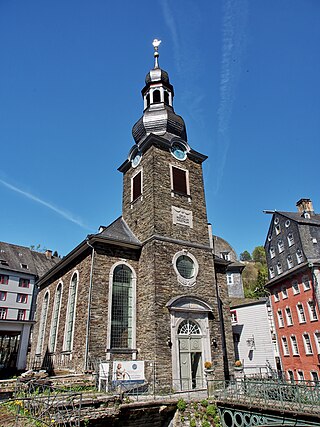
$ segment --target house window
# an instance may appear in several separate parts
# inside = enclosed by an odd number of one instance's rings
[[[277,312],[278,317],[278,321],[279,327],[284,327],[284,321],[282,311],[280,308]]]
[[[294,375],[293,371],[289,370],[287,371],[288,377],[288,379],[290,383],[294,383]]]
[[[3,265],[8,266],[9,265],[7,261],[3,259],[0,259],[0,264]]]
[[[288,269],[292,268],[293,266],[293,260],[291,255],[288,255],[287,257],[287,261]]]
[[[233,273],[228,272],[227,275],[227,284],[232,285],[234,282]]]
[[[302,263],[303,259],[303,255],[301,250],[299,248],[296,253],[296,256],[298,264]]]
[[[313,354],[311,342],[309,334],[305,333],[304,332],[303,336],[305,351],[307,355]]]
[[[113,272],[112,295],[111,331],[111,348],[132,348],[132,337],[133,329],[132,331],[133,319],[133,296],[132,275],[132,271],[128,266],[121,264],[116,267]]]
[[[269,250],[270,255],[271,259],[275,257],[275,251],[274,246],[271,246]]]
[[[297,281],[293,281],[292,284],[292,290],[294,295],[299,294],[300,292],[299,285]]]
[[[296,336],[293,335],[290,337],[292,350],[294,356],[299,355],[298,343],[297,342]]]
[[[7,296],[7,292],[1,291],[0,292],[0,301],[5,301]]]
[[[5,320],[7,315],[7,308],[0,308],[0,320]]]
[[[280,275],[282,272],[282,266],[280,262],[278,262],[277,265],[277,273]]]
[[[232,324],[233,323],[237,323],[237,314],[236,310],[232,310],[230,311],[231,317]]]
[[[26,304],[28,300],[28,295],[26,294],[17,294],[16,301],[16,302],[21,303],[22,303]]]
[[[288,356],[290,355],[289,351],[289,347],[288,344],[287,339],[286,337],[282,337],[282,343],[284,356]]]
[[[285,226],[287,229],[290,225],[290,220],[286,220],[285,222]]]
[[[284,243],[282,239],[281,239],[277,242],[278,246],[278,249],[279,253],[283,252],[284,250]]]
[[[315,371],[311,371],[310,373],[311,379],[312,381],[315,385],[319,383],[319,377],[317,372]]]
[[[75,323],[76,307],[76,300],[78,280],[78,274],[74,273],[71,280],[69,289],[68,306],[66,318],[65,334],[64,341],[64,351],[72,351],[73,339],[74,327]]]
[[[271,267],[270,266],[269,271],[270,278],[273,278],[275,276],[274,269],[275,268]]]
[[[308,305],[309,311],[310,321],[317,321],[318,319],[318,317],[316,309],[315,303],[312,299],[311,301],[308,301]]]
[[[302,303],[298,303],[297,306],[297,310],[299,321],[299,323],[305,323],[306,321],[306,319],[303,305]]]
[[[317,348],[317,353],[320,354],[320,333],[318,332],[317,331],[314,335],[315,340]]]
[[[288,233],[287,238],[289,247],[293,245],[294,243],[294,237],[292,233]]]
[[[49,292],[46,292],[46,293],[43,299],[42,307],[41,311],[39,327],[38,336],[37,346],[36,350],[36,354],[41,354],[43,346],[45,331],[47,316],[49,301]]]
[[[280,300],[279,293],[280,292],[276,291],[274,293],[274,301],[277,302]]]
[[[282,289],[282,298],[284,299],[288,298],[288,294],[287,289],[288,288],[282,287],[281,291]]]
[[[137,174],[132,177],[132,203],[142,195],[142,171],[139,171]]]
[[[222,258],[227,261],[230,261],[230,253],[228,252],[221,252],[220,255],[221,253],[221,258]]]
[[[182,169],[178,168],[172,166],[172,188],[173,192],[184,195],[188,195],[187,171]]]
[[[55,349],[56,341],[58,324],[59,318],[61,301],[62,293],[62,285],[60,282],[57,287],[55,295],[53,311],[51,323],[50,333],[49,346],[49,351],[54,353]]]
[[[20,264],[21,268],[26,269],[28,269],[28,265],[24,263],[22,263]]]
[[[18,321],[22,321],[25,320],[26,310],[24,309],[18,309],[17,315],[17,319]]]
[[[0,284],[6,284],[6,285],[8,284],[9,276],[5,275],[0,275]]]
[[[19,287],[29,288],[30,282],[30,280],[29,279],[21,278],[19,280]]]
[[[304,291],[310,290],[311,287],[309,278],[307,277],[309,276],[304,276],[302,279],[302,280]]]
[[[281,231],[280,225],[278,223],[275,227],[276,236],[277,235],[279,235]]]
[[[303,371],[299,371],[301,370],[297,371],[297,373],[298,381],[300,382],[304,381],[304,375]]]
[[[286,315],[286,317],[287,325],[289,326],[293,325],[293,323],[291,311],[290,307],[286,307],[285,311]]]

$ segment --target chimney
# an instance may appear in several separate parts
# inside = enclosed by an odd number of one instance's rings
[[[45,252],[46,258],[48,259],[52,259],[52,250],[47,249]]]
[[[312,215],[314,215],[313,205],[311,199],[303,198],[296,203],[296,204],[299,213],[303,214],[306,212]]]

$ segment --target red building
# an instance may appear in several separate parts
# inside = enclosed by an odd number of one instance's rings
[[[267,286],[271,294],[271,300],[281,360],[282,369],[289,380],[318,382],[320,378],[320,313],[319,309],[320,257],[320,215],[314,213],[311,199],[301,199],[297,204],[298,212],[265,211],[273,214],[265,246],[269,275]]]

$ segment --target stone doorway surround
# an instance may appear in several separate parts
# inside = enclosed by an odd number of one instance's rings
[[[166,305],[170,313],[171,331],[171,335],[170,339],[172,344],[172,370],[173,388],[176,390],[180,390],[181,379],[180,368],[179,339],[178,329],[181,323],[186,320],[190,320],[197,323],[201,331],[201,344],[202,362],[211,361],[210,336],[208,315],[213,311],[211,306],[200,298],[189,296],[179,296],[170,300]],[[205,383],[204,370],[202,368],[203,376],[203,383]]]

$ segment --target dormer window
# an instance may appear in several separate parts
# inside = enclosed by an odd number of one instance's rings
[[[230,253],[228,252],[221,252],[221,258],[222,258],[227,261],[230,261]]]
[[[3,259],[0,259],[0,264],[3,265],[8,266],[9,265],[7,261]]]
[[[304,218],[309,219],[311,218],[310,214],[308,212],[304,212],[303,214]]]
[[[28,269],[28,265],[24,263],[22,263],[20,264],[21,268],[26,269]]]

